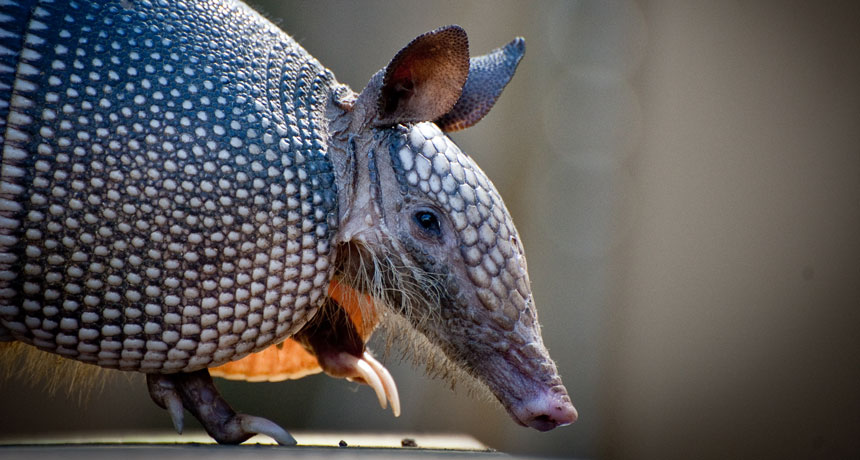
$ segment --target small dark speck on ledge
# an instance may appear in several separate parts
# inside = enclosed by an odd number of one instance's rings
[[[414,438],[405,438],[401,440],[401,446],[404,447],[417,447],[417,444]]]
[[[339,446],[342,447],[347,447],[348,445],[348,443],[344,440],[340,440],[339,442]]]

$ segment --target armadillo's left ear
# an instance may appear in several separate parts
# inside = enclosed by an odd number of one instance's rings
[[[460,97],[469,73],[469,62],[468,39],[465,31],[459,26],[453,25],[440,28],[426,33],[416,38],[397,53],[385,69],[377,104],[377,118],[374,123],[378,126],[412,122],[431,121],[450,111]]]
[[[525,43],[523,37],[517,37],[505,46],[492,51],[486,55],[471,58],[469,75],[460,97],[454,107],[447,113],[435,121],[443,131],[450,132],[467,128],[475,124],[488,113],[503,90],[512,77],[525,51]]]

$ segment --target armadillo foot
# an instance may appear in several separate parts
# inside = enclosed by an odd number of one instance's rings
[[[199,420],[209,435],[221,444],[238,444],[257,434],[269,436],[281,445],[296,445],[296,441],[287,431],[268,419],[235,412],[219,393],[207,369],[187,373],[165,374],[147,374],[147,382],[150,394],[155,403],[168,411],[177,431],[181,434],[183,423],[183,409],[187,409]]]

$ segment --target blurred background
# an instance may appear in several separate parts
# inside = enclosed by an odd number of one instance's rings
[[[252,3],[356,91],[406,43],[427,30],[455,22],[468,30],[473,55],[484,53],[520,35],[526,37],[527,54],[494,110],[479,125],[451,137],[485,169],[503,195],[524,241],[545,339],[581,416],[577,424],[542,434],[518,426],[496,404],[472,400],[391,357],[386,362],[399,385],[404,413],[398,420],[379,408],[370,389],[319,375],[293,382],[252,384],[218,381],[226,398],[239,410],[273,419],[288,429],[467,433],[502,451],[540,456],[591,458],[857,458],[860,454],[860,87],[860,2],[848,2],[477,1],[363,2],[258,0]],[[57,433],[171,428],[167,415],[149,400],[142,377],[111,378],[105,389],[82,404],[60,392],[50,397],[17,382],[0,382],[0,439]]]

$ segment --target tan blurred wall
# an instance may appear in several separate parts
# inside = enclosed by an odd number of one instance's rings
[[[647,2],[642,3],[649,32],[648,52],[635,86],[642,104],[643,133],[639,151],[622,169],[623,200],[614,255],[606,381],[601,408],[607,416],[601,450],[612,458],[669,459],[860,458],[860,88],[860,5],[856,2]]]

